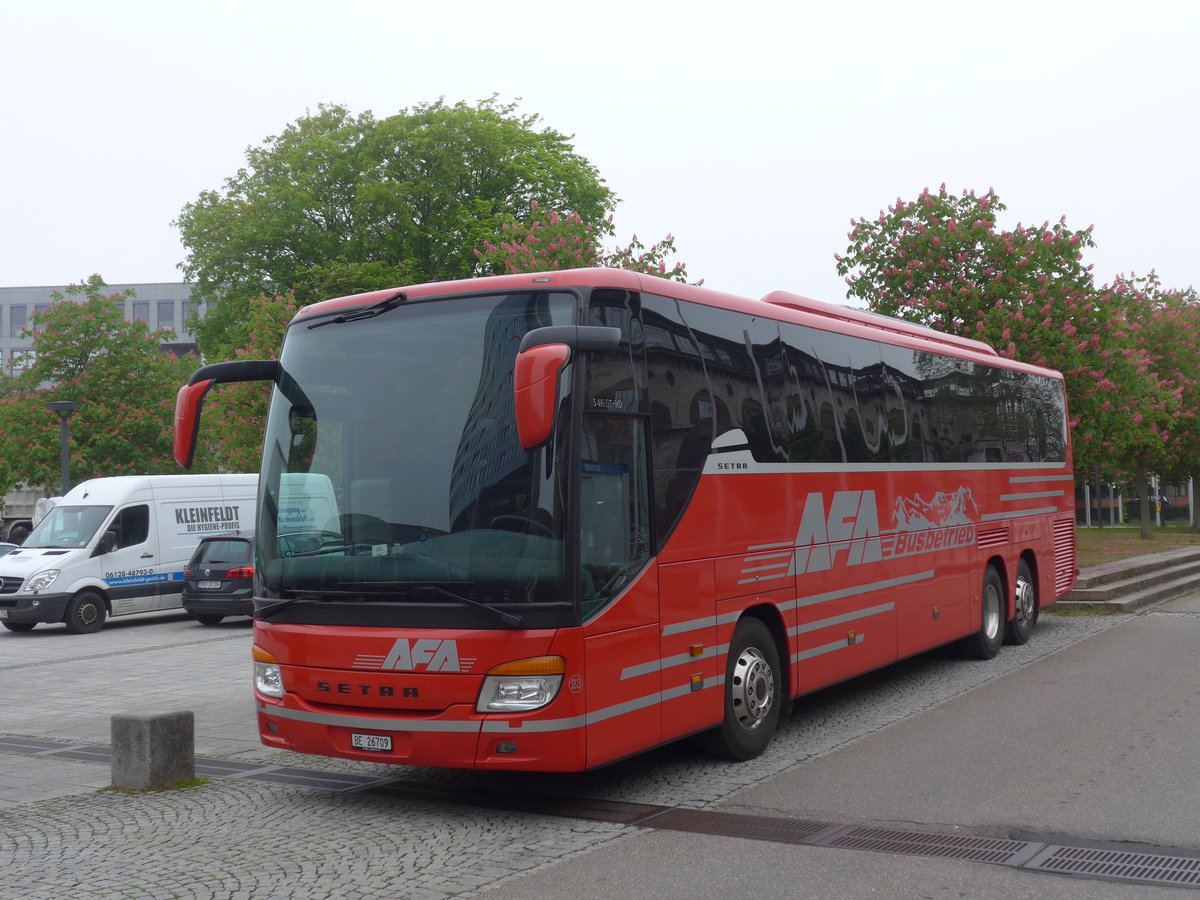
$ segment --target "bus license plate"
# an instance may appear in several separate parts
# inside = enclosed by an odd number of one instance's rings
[[[221,581],[199,581],[197,584],[198,588],[202,590],[219,590],[221,586]]]
[[[368,734],[354,733],[351,736],[352,747],[356,749],[380,752],[390,752],[392,749],[392,738],[388,736]]]

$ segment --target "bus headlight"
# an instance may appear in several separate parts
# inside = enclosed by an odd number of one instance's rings
[[[282,681],[281,668],[277,660],[269,653],[256,645],[251,648],[254,662],[254,687],[260,693],[271,698],[283,698],[285,691]]]
[[[478,712],[524,712],[540,708],[548,704],[555,698],[561,686],[566,667],[565,658],[554,656],[531,658],[507,663],[489,670],[483,682],[476,708]]]
[[[48,589],[54,582],[60,574],[60,570],[56,569],[50,569],[39,573],[29,579],[24,589],[31,592],[38,592]]]

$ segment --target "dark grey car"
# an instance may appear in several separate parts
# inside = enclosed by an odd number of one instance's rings
[[[254,563],[253,542],[250,537],[227,535],[207,537],[201,540],[185,570],[182,603],[185,610],[204,625],[217,625],[226,616],[249,616],[253,614],[253,585]]]

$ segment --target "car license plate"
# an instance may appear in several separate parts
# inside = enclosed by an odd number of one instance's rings
[[[0,609],[0,619],[6,619],[7,617],[7,610],[5,609]]]
[[[206,590],[219,590],[221,586],[221,581],[200,581],[197,583],[199,589]]]
[[[390,752],[392,749],[392,739],[390,736],[356,733],[351,734],[352,747],[356,749],[381,752]]]

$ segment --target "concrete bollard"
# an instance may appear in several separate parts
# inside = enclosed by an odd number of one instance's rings
[[[111,737],[112,743],[111,774],[113,787],[140,790],[164,788],[195,777],[194,732],[194,713],[190,710],[150,714],[114,714],[111,718]]]

